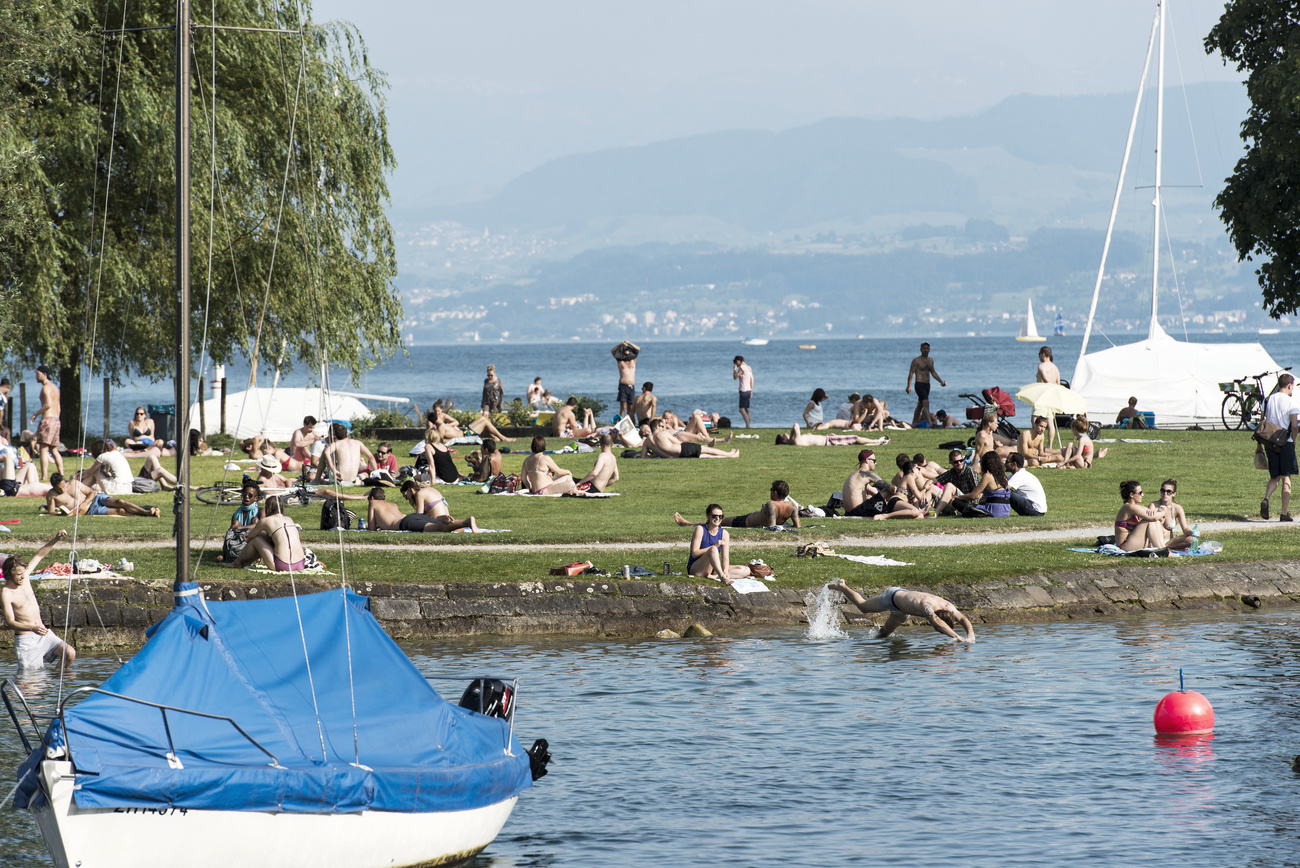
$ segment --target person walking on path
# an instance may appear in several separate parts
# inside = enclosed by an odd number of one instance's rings
[[[1265,402],[1264,417],[1271,423],[1287,430],[1289,438],[1279,450],[1266,449],[1269,475],[1265,496],[1260,505],[1260,516],[1265,519],[1269,518],[1271,497],[1276,489],[1281,487],[1281,513],[1278,521],[1290,522],[1289,504],[1291,495],[1291,476],[1298,473],[1295,441],[1297,435],[1300,406],[1293,398],[1294,378],[1290,373],[1282,373],[1278,379],[1278,388]]]
[[[47,478],[49,458],[53,458],[58,473],[64,474],[64,463],[59,449],[61,430],[60,412],[61,414],[60,390],[52,381],[49,369],[43,364],[36,369],[36,379],[41,385],[40,406],[28,421],[34,422],[40,416],[40,421],[36,434],[36,441],[41,463],[41,479]]]
[[[745,361],[743,356],[737,355],[733,360],[733,379],[739,380],[739,412],[744,419],[746,429],[751,428],[751,416],[750,409],[754,383],[754,377],[752,369]]]
[[[917,401],[911,426],[916,427],[923,418],[928,418],[929,408],[930,379],[932,375],[946,389],[946,383],[938,374],[933,361],[929,356],[930,344],[924,341],[920,346],[920,355],[911,360],[905,392],[911,394],[914,379],[916,391]]]
[[[975,632],[970,620],[950,602],[943,598],[933,594],[894,587],[885,588],[876,596],[868,598],[848,587],[841,578],[827,585],[831,589],[840,592],[863,613],[888,613],[888,617],[877,633],[877,638],[885,638],[914,616],[925,619],[936,631],[955,639],[969,643],[975,642]],[[964,639],[955,632],[953,627],[961,625],[967,635]]]
[[[636,375],[636,360],[641,348],[625,339],[610,350],[615,359],[619,373],[618,398],[620,410],[620,416],[625,417],[629,415],[631,406],[634,401],[634,390]]]

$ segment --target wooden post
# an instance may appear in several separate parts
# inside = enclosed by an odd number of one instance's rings
[[[110,380],[106,376],[103,380],[103,437],[106,441],[110,436]]]
[[[220,433],[225,434],[227,429],[226,412],[227,378],[222,376],[220,382]]]
[[[20,421],[19,432],[25,428],[30,418],[28,414],[27,395],[27,385],[24,381],[19,384],[20,398],[20,408],[22,417]]]
[[[199,400],[198,404],[199,414],[199,427],[201,432],[206,436],[206,423],[205,402],[204,398],[205,394],[204,389],[205,383],[203,378],[199,378],[198,383],[198,390]]]

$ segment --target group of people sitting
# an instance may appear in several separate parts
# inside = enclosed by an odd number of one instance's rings
[[[1114,544],[1125,551],[1152,550],[1163,553],[1172,550],[1185,550],[1191,547],[1194,535],[1182,506],[1175,502],[1177,491],[1177,479],[1170,478],[1161,483],[1159,497],[1144,505],[1142,485],[1136,480],[1121,481],[1119,488],[1122,502],[1114,523]]]
[[[834,418],[826,419],[824,404],[828,399],[828,395],[824,389],[818,388],[813,393],[802,414],[805,427],[811,430],[844,429],[869,431],[891,429],[907,430],[913,427],[911,423],[890,415],[888,403],[869,394],[850,393],[845,401],[839,405]],[[935,413],[927,413],[924,427],[945,428],[957,427],[958,423],[942,409]]]

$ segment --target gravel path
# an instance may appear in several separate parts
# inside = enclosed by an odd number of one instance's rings
[[[1069,528],[1036,531],[988,532],[941,532],[922,534],[868,537],[841,536],[838,540],[824,540],[835,547],[854,548],[905,548],[1014,542],[1067,540],[1085,543],[1100,535],[1113,533],[1110,526],[1081,526]],[[685,540],[625,543],[596,541],[585,543],[477,543],[471,546],[463,544],[379,543],[359,542],[356,533],[344,535],[350,550],[387,550],[399,545],[404,550],[431,551],[526,551],[533,550],[578,551],[590,548],[615,548],[627,550],[668,550],[682,548]],[[755,533],[733,536],[733,541],[746,547],[791,547],[798,544],[800,536],[794,533]],[[1254,531],[1278,528],[1279,522],[1271,520],[1200,522],[1202,539],[1209,539],[1213,533],[1221,531]],[[165,540],[122,542],[106,541],[87,543],[87,548],[171,548],[173,543]]]

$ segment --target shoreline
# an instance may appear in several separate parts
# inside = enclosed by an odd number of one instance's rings
[[[651,638],[664,629],[680,634],[694,624],[716,633],[756,626],[795,626],[806,622],[804,590],[774,587],[770,593],[742,595],[720,585],[680,581],[649,581],[599,576],[590,581],[577,578],[498,583],[444,583],[424,585],[356,584],[353,590],[370,598],[373,613],[393,639],[401,640],[486,635],[510,636],[561,635],[595,638]],[[1300,560],[1282,560],[1220,566],[1193,564],[1093,569],[1033,574],[967,585],[940,582],[908,585],[947,597],[977,625],[1002,623],[1069,620],[1171,610],[1210,610],[1240,612],[1300,604]],[[58,633],[80,649],[134,648],[144,644],[144,631],[171,611],[171,580],[104,579],[76,591],[72,605],[48,602],[55,595],[67,596],[67,579],[49,579],[39,582],[42,620]],[[288,581],[236,581],[201,583],[207,600],[228,600],[286,596],[293,592]],[[842,608],[849,625],[879,624],[884,616],[866,616],[850,606]],[[310,580],[297,582],[300,594],[335,589],[337,585]],[[13,648],[13,633],[0,634],[0,648]],[[930,626],[913,618],[907,627],[929,631]]]

